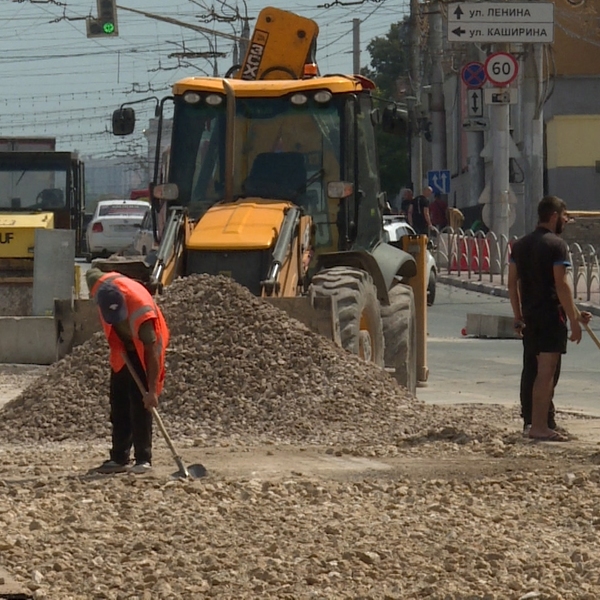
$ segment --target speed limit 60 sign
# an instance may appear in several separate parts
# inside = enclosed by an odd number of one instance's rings
[[[509,85],[517,77],[518,71],[518,62],[511,54],[502,52],[497,52],[489,55],[485,62],[484,67],[487,78],[490,82],[496,85]]]

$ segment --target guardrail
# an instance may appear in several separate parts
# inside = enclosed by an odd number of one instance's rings
[[[434,243],[433,253],[440,273],[462,276],[482,282],[487,281],[505,286],[507,283],[511,244],[518,238],[508,239],[504,236],[497,237],[496,233],[457,229],[447,227],[441,230],[433,228],[431,238]],[[575,299],[600,305],[600,261],[596,249],[590,244],[569,244],[569,259],[572,266],[569,272]]]

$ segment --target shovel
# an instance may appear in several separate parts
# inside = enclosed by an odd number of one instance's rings
[[[583,325],[589,335],[599,349],[600,349],[600,341],[596,335],[587,323],[583,323]]]
[[[194,464],[186,467],[182,459],[178,454],[170,437],[167,432],[163,422],[156,408],[152,407],[151,410],[153,417],[157,424],[170,450],[179,470],[172,475],[172,477],[183,478],[200,478],[206,476],[207,472],[205,467],[200,464]],[[131,375],[136,383],[138,388],[144,396],[147,392],[145,388],[126,353],[121,354]]]
[[[581,323],[590,337],[598,348],[600,349],[600,340],[593,331],[589,325],[589,323],[585,323],[581,322]],[[580,317],[580,313],[578,309],[577,310],[577,315],[578,319]]]

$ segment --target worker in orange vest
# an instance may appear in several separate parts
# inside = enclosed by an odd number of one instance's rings
[[[164,316],[145,287],[127,276],[114,272],[104,273],[96,268],[90,268],[86,274],[86,279],[91,296],[98,305],[100,318],[110,349],[110,418],[112,426],[112,445],[109,459],[94,471],[101,473],[116,473],[128,471],[137,474],[145,473],[152,469],[152,407],[158,407],[158,398],[164,386],[166,349],[169,339],[169,332]],[[135,371],[144,384],[146,393],[140,391],[124,360],[126,354]],[[131,447],[133,446],[135,464],[129,468]]]

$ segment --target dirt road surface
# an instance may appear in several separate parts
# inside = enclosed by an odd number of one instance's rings
[[[432,408],[444,412],[445,427],[423,424],[418,433],[355,443],[344,441],[319,444],[223,439],[212,441],[171,431],[185,463],[204,463],[209,475],[201,480],[176,480],[170,476],[177,468],[162,439],[155,438],[154,470],[146,475],[99,476],[88,471],[107,457],[108,439],[42,442],[0,442],[0,563],[37,599],[83,600],[226,599],[338,599],[529,600],[598,600],[600,592],[600,419],[573,412],[559,413],[561,423],[573,435],[569,443],[538,443],[523,439],[516,406],[465,404]],[[0,399],[7,400],[45,374],[45,369],[6,367],[0,373]],[[425,419],[434,414],[430,406],[415,404]],[[41,397],[38,410],[46,410]]]
[[[176,466],[161,440],[156,440],[155,470],[149,475],[96,476],[86,472],[106,457],[107,443],[77,444],[0,445],[0,563],[37,598],[88,599],[288,598],[453,599],[597,599],[600,593],[600,446],[600,420],[561,415],[563,424],[579,439],[564,444],[532,443],[519,437],[517,412],[502,407],[469,406],[473,422],[495,420],[501,433],[483,442],[454,440],[453,431],[396,446],[355,453],[351,447],[274,445],[203,447],[196,441],[177,439],[178,448],[187,464],[199,462],[208,467],[209,477],[192,482],[171,479]]]

